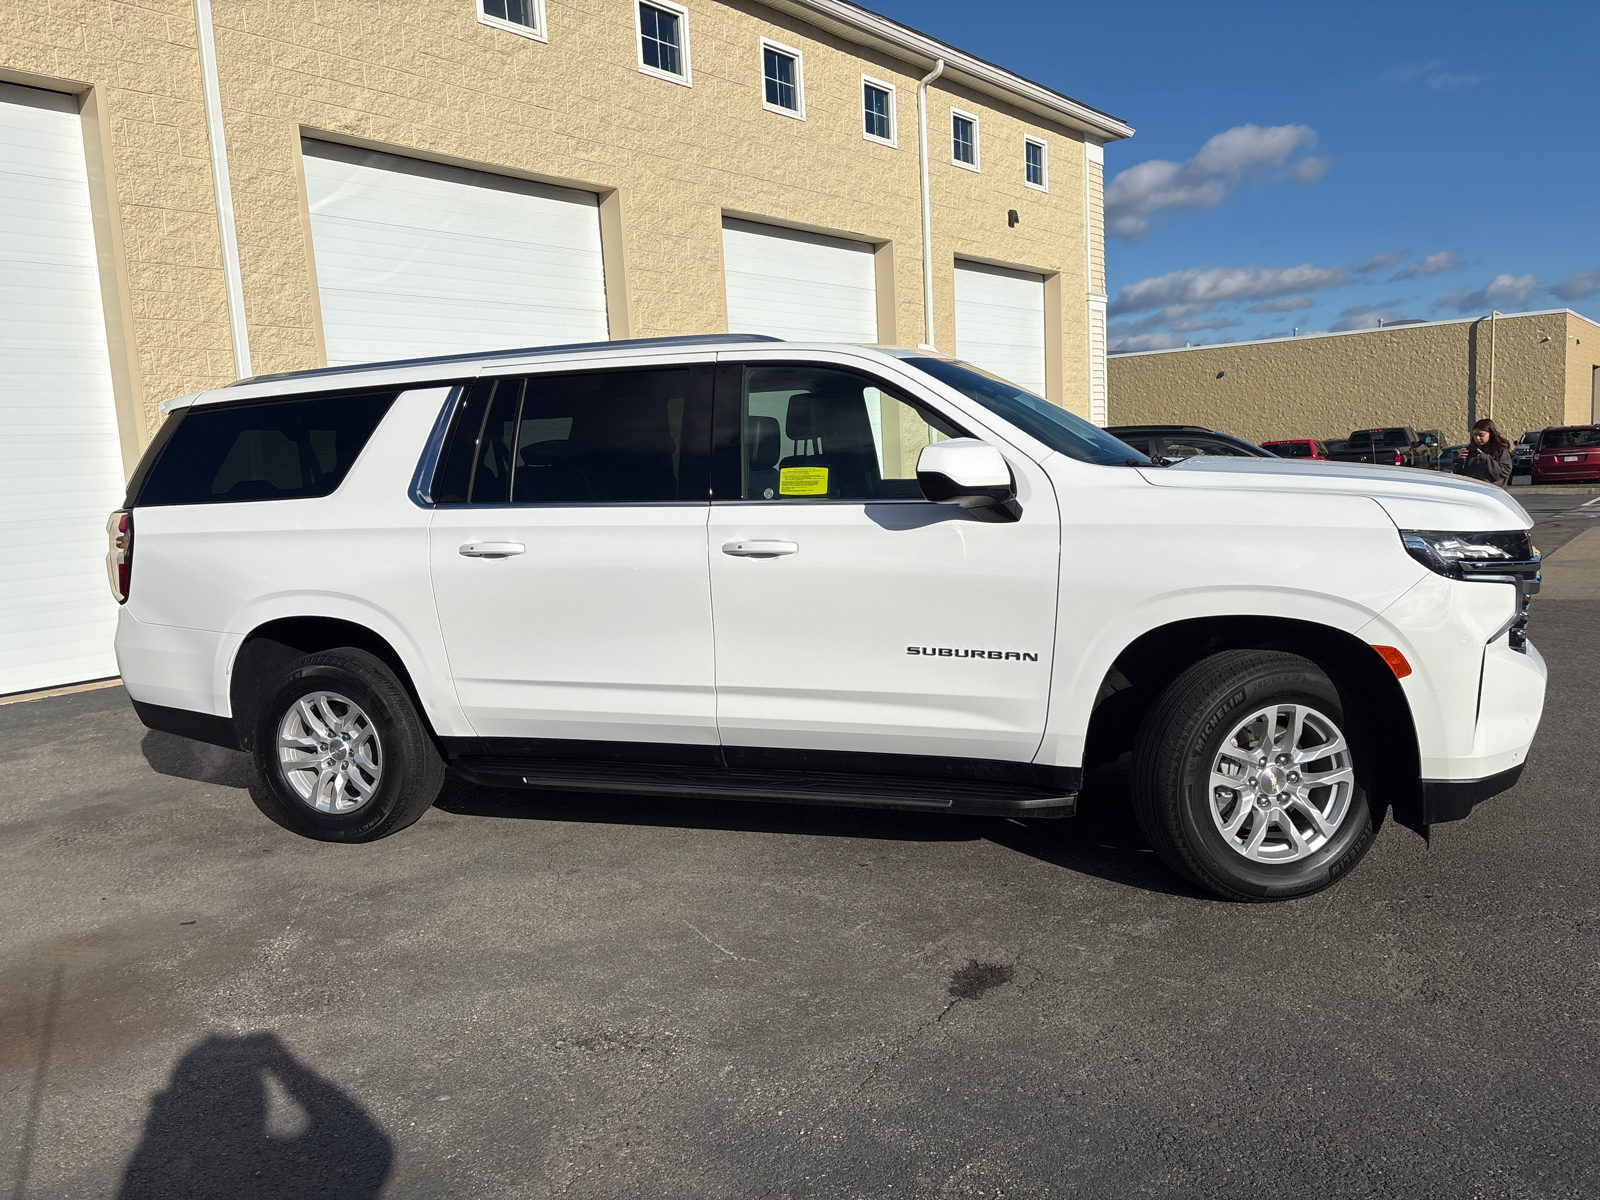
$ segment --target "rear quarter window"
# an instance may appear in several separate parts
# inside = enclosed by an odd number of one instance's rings
[[[174,415],[175,427],[152,448],[156,454],[131,501],[136,506],[166,506],[322,497],[336,490],[399,393],[385,392],[306,397],[248,403],[193,407]]]

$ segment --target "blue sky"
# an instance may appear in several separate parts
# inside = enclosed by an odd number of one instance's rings
[[[1117,6],[987,0],[983,5],[868,1],[870,7],[1130,122],[1137,136],[1107,147],[1108,273],[1114,348],[1137,349],[1362,327],[1401,318],[1436,319],[1567,306],[1600,321],[1600,3],[1410,3],[1317,5],[1154,3]]]

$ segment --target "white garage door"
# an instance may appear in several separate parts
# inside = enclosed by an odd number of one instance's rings
[[[792,340],[870,343],[878,341],[874,251],[870,244],[726,218],[723,223],[725,282],[729,332],[770,334]]]
[[[108,591],[104,565],[106,520],[122,501],[123,478],[80,124],[75,102],[68,96],[0,84],[0,694],[116,675],[113,642],[117,608]]]
[[[607,339],[608,333],[597,198],[588,193],[308,140],[302,146],[327,356],[330,365]]]
[[[1043,276],[972,262],[958,261],[955,268],[956,356],[1012,382],[1043,398],[1046,393],[1044,298]]]

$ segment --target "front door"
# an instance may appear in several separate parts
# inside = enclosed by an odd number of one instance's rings
[[[464,712],[478,736],[716,745],[707,543],[710,365],[703,365],[482,379],[463,395],[435,480],[436,511],[430,532],[433,585],[452,674]]]
[[[1056,612],[1059,522],[1053,491],[1036,464],[1001,446],[1018,480],[1024,516],[1013,524],[984,523],[957,508],[923,501],[915,477],[916,456],[933,439],[966,435],[957,423],[890,386],[867,376],[829,366],[752,363],[718,368],[719,430],[738,428],[738,472],[717,471],[718,483],[740,498],[712,501],[709,544],[715,627],[718,724],[724,747],[866,752],[1030,761],[1039,748],[1046,714]],[[720,418],[726,404],[736,420]]]

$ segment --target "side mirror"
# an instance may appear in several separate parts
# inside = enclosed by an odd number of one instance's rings
[[[979,519],[994,522],[1015,522],[1021,515],[1011,471],[997,449],[977,439],[959,438],[930,444],[921,451],[917,465],[917,480],[925,498],[935,503],[950,504],[966,509]]]

